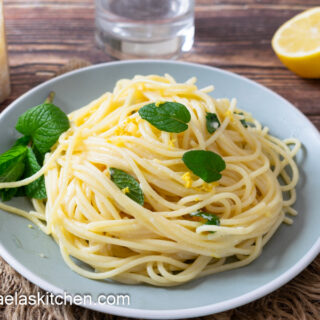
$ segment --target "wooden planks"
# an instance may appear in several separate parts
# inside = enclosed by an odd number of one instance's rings
[[[282,95],[306,114],[316,126],[320,129],[320,80],[306,80],[299,78],[283,67],[271,49],[270,41],[275,30],[285,21],[297,13],[309,7],[319,5],[319,0],[279,0],[196,0],[196,41],[192,52],[182,58],[183,60],[211,65],[235,72],[261,83]],[[34,86],[50,78],[70,59],[74,57],[85,59],[92,63],[96,63],[113,60],[95,47],[94,38],[94,1],[84,0],[41,0],[36,1],[14,0],[5,0],[5,13],[12,83],[12,95],[0,108],[2,109],[15,98]]]

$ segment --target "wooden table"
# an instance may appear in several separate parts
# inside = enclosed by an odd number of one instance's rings
[[[285,21],[304,9],[318,5],[320,0],[196,0],[196,31],[195,44],[191,53],[181,59],[183,60],[205,64],[225,69],[243,75],[264,85],[275,91],[290,101],[297,107],[320,129],[320,80],[306,80],[298,77],[286,69],[276,57],[271,48],[270,41],[277,28]],[[52,77],[71,59],[75,57],[85,59],[92,63],[98,63],[113,60],[95,46],[94,39],[94,0],[5,0],[5,14],[12,86],[12,93],[9,99],[0,106],[0,110],[6,107],[9,103],[28,90]]]
[[[286,69],[277,58],[271,48],[270,41],[276,29],[285,21],[297,13],[309,7],[319,5],[319,0],[196,0],[196,31],[195,44],[191,53],[183,58],[183,60],[205,64],[225,69],[243,75],[272,89],[287,99],[307,115],[307,117],[320,129],[320,80],[306,80],[298,77]],[[55,75],[61,66],[67,63],[69,59],[76,57],[88,60],[92,63],[98,63],[113,60],[95,46],[94,37],[94,0],[89,0],[5,0],[5,13],[11,72],[12,88],[12,96],[3,104],[2,108],[29,89]]]

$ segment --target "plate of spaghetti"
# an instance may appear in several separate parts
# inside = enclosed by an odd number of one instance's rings
[[[80,301],[82,306],[112,314],[157,319],[174,319],[200,316],[223,311],[252,301],[280,287],[302,271],[319,252],[319,209],[320,171],[318,163],[320,156],[320,134],[306,117],[286,100],[257,83],[223,70],[189,63],[147,60],[106,63],[71,72],[46,82],[28,92],[14,102],[0,115],[0,248],[2,257],[25,277],[42,288],[55,294],[81,295],[90,294],[93,301]],[[99,301],[100,295],[126,295],[131,301],[125,305],[117,305],[115,299]]]

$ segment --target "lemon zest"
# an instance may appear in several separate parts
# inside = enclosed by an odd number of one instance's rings
[[[129,193],[130,191],[129,187],[126,187],[120,190],[125,194]]]
[[[225,113],[224,116],[229,118],[231,120],[229,121],[234,121],[234,116],[232,111],[228,109]]]
[[[158,101],[157,101],[154,103],[156,107],[158,107],[165,102],[162,101],[160,100]]]
[[[183,174],[181,178],[182,178],[183,181],[185,181],[185,186],[186,188],[190,188],[192,185],[192,181],[191,174],[188,170],[187,172]]]
[[[119,147],[123,147],[125,145],[123,141],[121,140],[119,140],[114,144]]]
[[[196,188],[194,188],[198,191],[208,192],[212,191],[214,187],[215,187],[219,184],[218,182],[208,183],[204,182],[200,187]]]
[[[125,129],[121,126],[119,126],[115,129],[114,134],[117,135],[124,135],[126,133]]]
[[[170,139],[168,143],[170,147],[174,147],[175,145],[174,144],[176,141],[176,139]]]

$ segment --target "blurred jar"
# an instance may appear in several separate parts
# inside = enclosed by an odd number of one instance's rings
[[[9,95],[10,93],[10,85],[9,70],[8,66],[7,49],[5,33],[4,21],[3,8],[3,0],[0,0],[0,103],[4,101]]]
[[[99,46],[112,56],[120,59],[135,58],[174,58],[185,52],[189,51],[192,47],[194,39],[194,0],[96,0],[96,39]]]

